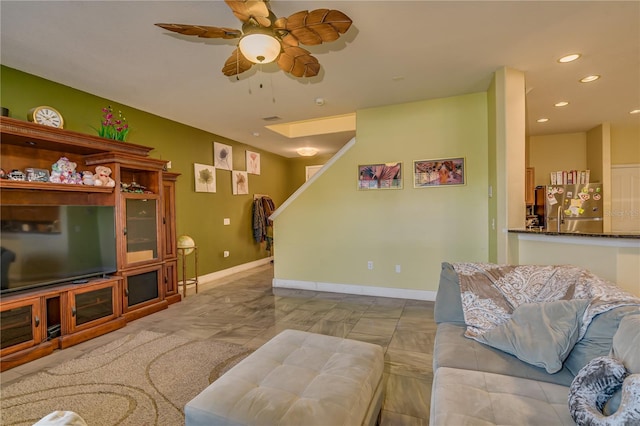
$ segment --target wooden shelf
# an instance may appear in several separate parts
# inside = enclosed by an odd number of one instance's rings
[[[42,149],[86,155],[107,152],[119,152],[146,157],[153,148],[126,142],[122,142],[76,132],[51,127],[6,117],[0,117],[0,130],[2,134],[2,144],[8,144],[26,146],[36,149]]]
[[[115,187],[96,186],[72,184],[62,184],[46,182],[10,181],[12,180],[0,180],[0,189],[38,190],[73,192],[100,193],[112,193]]]

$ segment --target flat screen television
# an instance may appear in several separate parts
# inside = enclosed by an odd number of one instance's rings
[[[66,205],[56,206],[34,205],[4,205],[0,206],[0,232],[1,264],[0,277],[2,294],[58,284],[83,281],[90,278],[111,274],[117,270],[115,226],[115,208],[111,206],[85,205]]]

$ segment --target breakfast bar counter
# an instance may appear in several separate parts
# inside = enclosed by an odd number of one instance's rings
[[[585,268],[602,278],[610,281],[627,291],[640,296],[640,239],[640,233],[631,232],[621,233],[563,233],[540,230],[536,228],[532,229],[521,228],[509,230],[509,263],[520,264],[571,264]]]
[[[508,233],[513,233],[535,235],[558,236],[568,236],[582,238],[588,237],[599,238],[630,239],[635,239],[640,240],[640,232],[611,232],[589,233],[558,232],[556,231],[547,231],[538,227],[533,227],[531,228],[526,228],[510,229]]]

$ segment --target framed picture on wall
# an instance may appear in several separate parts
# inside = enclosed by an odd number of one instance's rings
[[[218,142],[214,142],[214,165],[217,169],[228,170],[232,170],[233,165],[232,150],[232,146],[224,144]]]
[[[466,179],[465,160],[464,157],[450,158],[427,160],[414,160],[414,188],[466,185]]]
[[[196,192],[207,192],[216,193],[216,174],[214,166],[209,165],[194,163],[195,191]]]
[[[248,186],[248,173],[245,171],[237,171],[233,170],[232,173],[232,195],[245,195],[249,193]]]
[[[249,174],[260,175],[261,171],[261,159],[259,153],[247,150],[246,153],[246,169]]]
[[[402,162],[394,162],[392,163],[385,163],[361,165],[358,166],[358,190],[400,189],[403,189]]]

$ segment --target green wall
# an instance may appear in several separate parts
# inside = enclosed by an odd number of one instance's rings
[[[476,94],[361,110],[357,112],[357,141],[286,208],[280,210],[275,220],[275,278],[283,280],[415,290],[437,291],[441,261],[488,261],[488,203],[486,193],[488,178],[488,138],[487,93]],[[412,168],[414,160],[462,157],[466,158],[466,186],[413,188]],[[397,161],[403,162],[404,188],[400,190],[357,191],[358,165]],[[367,261],[373,261],[373,271],[367,268]],[[401,273],[394,272],[399,264]]]
[[[26,120],[28,109],[41,105],[49,105],[61,112],[65,121],[65,129],[95,135],[93,128],[99,126],[103,108],[110,104],[115,111],[122,110],[132,129],[128,138],[129,142],[156,148],[151,153],[152,157],[172,161],[171,172],[181,173],[177,183],[177,235],[186,234],[194,238],[199,248],[199,275],[203,275],[260,259],[270,255],[264,248],[264,243],[260,245],[254,242],[252,236],[252,193],[269,194],[278,207],[301,183],[293,183],[291,177],[296,175],[297,166],[295,161],[139,110],[35,76],[2,66],[0,70],[1,105],[9,109],[11,118]],[[261,153],[261,175],[249,175],[249,195],[231,195],[231,172],[217,169],[217,193],[195,193],[193,163],[213,164],[213,141],[221,142],[233,146],[233,161],[235,170],[245,170],[245,149]],[[223,218],[231,218],[230,226],[223,226]],[[2,163],[4,170],[11,169],[11,165]],[[225,250],[231,252],[228,258],[222,257]],[[194,273],[189,269],[188,273],[191,277]]]
[[[306,166],[323,165],[329,161],[334,156],[329,154],[321,155],[320,154],[312,157],[299,157],[290,159],[291,164],[294,166],[290,168],[291,173],[289,179],[296,189],[306,182]]]

